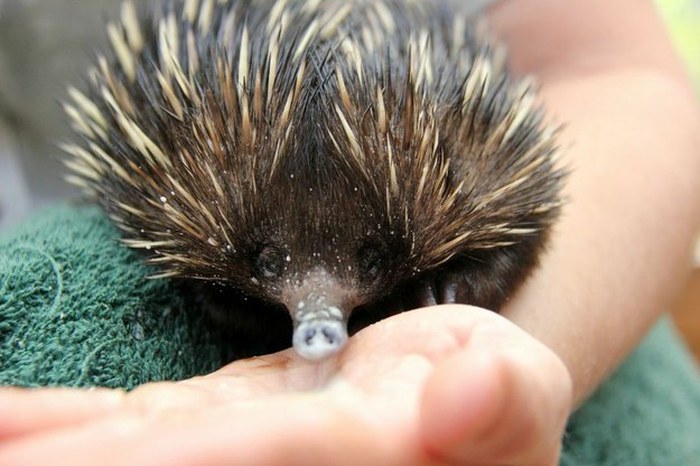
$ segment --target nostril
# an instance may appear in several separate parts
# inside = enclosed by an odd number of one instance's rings
[[[312,345],[315,337],[324,339],[326,343],[333,345],[340,341],[341,338],[336,329],[326,324],[321,324],[317,327],[310,327],[305,329],[304,336],[304,340],[306,345]]]
[[[326,340],[329,344],[335,344],[339,339],[339,337],[335,330],[324,326],[321,331]]]
[[[317,333],[317,329],[314,327],[310,327],[305,330],[304,336],[304,340],[306,345],[311,345],[313,341],[313,340]]]
[[[320,360],[338,352],[344,347],[348,337],[344,324],[340,321],[332,320],[313,320],[315,321],[302,322],[295,330],[293,337],[293,344],[294,348],[298,354],[306,359],[313,360]]]

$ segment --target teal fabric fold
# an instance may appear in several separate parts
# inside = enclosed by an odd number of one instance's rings
[[[59,385],[81,387],[99,386],[131,388],[149,381],[181,379],[209,372],[221,366],[230,354],[228,348],[206,317],[190,308],[168,281],[146,279],[153,271],[143,263],[139,255],[118,242],[119,234],[100,211],[94,207],[62,205],[45,211],[18,229],[0,239],[0,384],[27,386]]]
[[[617,371],[570,419],[564,443],[563,466],[588,465],[621,465],[700,466],[700,377],[697,366],[668,318],[664,318]]]

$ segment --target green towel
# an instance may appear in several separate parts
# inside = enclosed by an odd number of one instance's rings
[[[205,316],[193,312],[168,281],[145,278],[154,271],[142,264],[139,255],[117,242],[118,232],[96,208],[59,206],[41,213],[31,221],[0,240],[0,383],[27,386],[43,386],[50,385],[123,387],[129,389],[149,381],[182,379],[214,370],[231,358],[230,351]]]
[[[0,384],[27,386],[45,386],[49,385],[122,387],[128,389],[149,381],[182,379],[214,370],[235,356],[235,342],[225,341],[207,316],[200,313],[168,281],[144,279],[152,270],[142,264],[138,254],[118,244],[118,232],[96,208],[85,206],[58,206],[43,213],[0,240]],[[663,320],[621,368],[571,419],[567,430],[562,465],[642,465],[685,466],[700,465],[700,374],[667,320]]]

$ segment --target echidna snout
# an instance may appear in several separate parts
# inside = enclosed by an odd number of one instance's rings
[[[304,358],[310,360],[320,360],[337,353],[343,349],[348,338],[346,324],[341,320],[331,317],[316,317],[316,313],[311,313],[309,319],[298,324],[295,329],[293,336],[293,347],[298,354]],[[335,308],[329,308],[329,310],[338,310]]]
[[[352,307],[352,294],[347,291],[321,267],[310,272],[301,280],[290,280],[289,285],[282,294],[285,303],[292,317],[294,328],[292,339],[293,347],[298,354],[307,360],[320,360],[330,356],[342,350],[348,338],[347,323]]]

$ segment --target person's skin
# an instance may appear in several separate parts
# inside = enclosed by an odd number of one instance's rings
[[[491,16],[493,29],[508,43],[515,71],[535,74],[541,83],[545,106],[556,121],[566,122],[562,137],[565,165],[572,171],[565,191],[569,199],[549,253],[542,266],[503,314],[555,351],[567,365],[574,380],[574,400],[577,405],[609,374],[637,343],[662,311],[666,310],[684,282],[700,217],[700,126],[697,101],[683,67],[673,49],[652,0],[588,0],[584,2],[552,0],[503,1]]]
[[[700,218],[700,120],[690,87],[649,0],[586,1],[522,0],[499,3],[490,14],[495,33],[509,44],[514,69],[539,76],[542,100],[555,121],[567,122],[561,133],[565,165],[572,170],[566,193],[569,200],[541,265],[501,315],[465,306],[440,306],[403,313],[368,328],[354,336],[340,358],[317,365],[301,361],[290,351],[234,363],[211,375],[183,382],[148,384],[128,394],[112,391],[0,389],[0,465],[50,464],[346,464],[417,465],[422,464],[541,465],[556,464],[566,419],[637,344],[683,283],[693,236]]]

